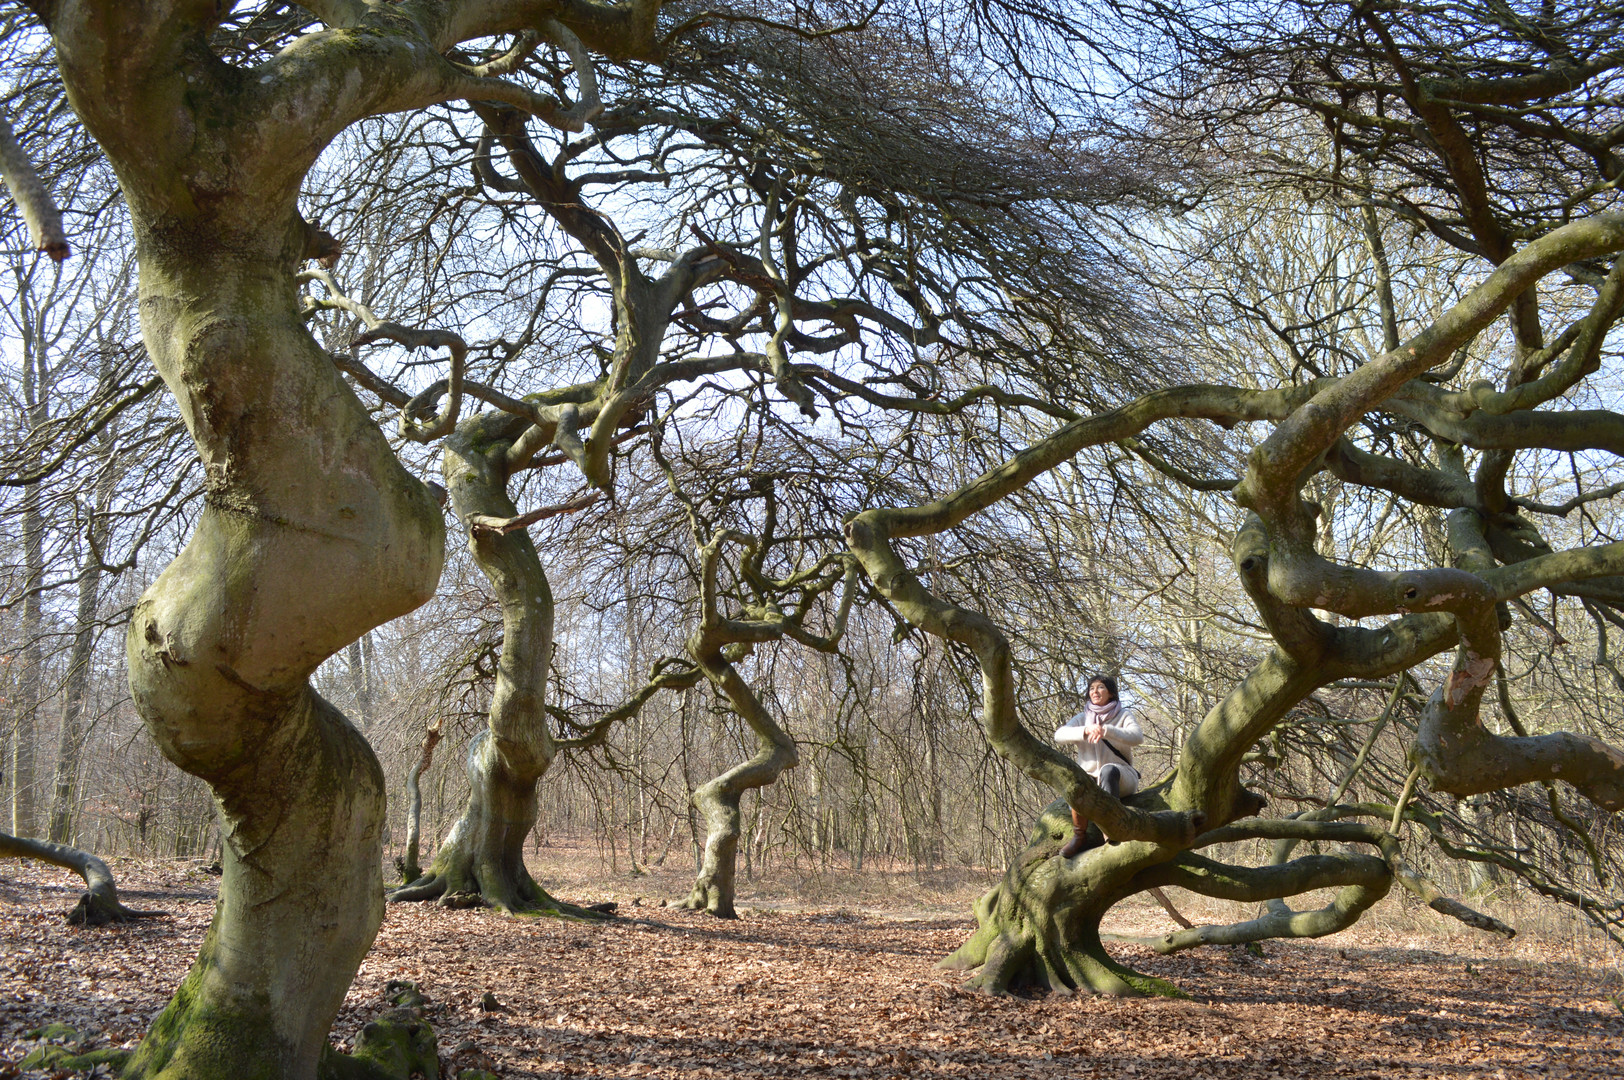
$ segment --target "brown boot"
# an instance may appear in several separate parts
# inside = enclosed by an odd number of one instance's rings
[[[1074,827],[1074,836],[1062,846],[1059,853],[1062,858],[1074,858],[1094,846],[1098,846],[1097,842],[1093,844],[1088,843],[1088,828],[1089,822],[1081,817],[1076,811],[1072,809],[1071,814]]]

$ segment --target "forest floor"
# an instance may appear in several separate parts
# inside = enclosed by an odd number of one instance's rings
[[[685,891],[685,874],[671,867],[643,876],[610,873],[586,850],[544,849],[534,863],[538,878],[563,900],[618,903],[622,918],[598,924],[511,917],[425,905],[392,906],[335,1027],[341,1043],[381,1008],[385,981],[409,978],[425,992],[448,1074],[477,1065],[506,1078],[838,1077],[1117,1078],[1524,1077],[1624,1077],[1624,966],[1619,953],[1545,907],[1494,911],[1538,924],[1510,942],[1465,930],[1391,899],[1349,933],[1317,942],[1265,943],[1261,959],[1242,950],[1210,948],[1164,958],[1129,943],[1117,947],[1125,962],[1174,981],[1191,995],[1185,1000],[1113,1000],[1055,995],[997,998],[963,990],[963,975],[934,967],[972,928],[967,912],[988,876],[961,871],[788,874],[741,884],[741,919],[725,922],[658,904]],[[80,890],[67,873],[23,862],[0,863],[0,1078],[30,1047],[22,1033],[48,1022],[68,1022],[100,1045],[132,1045],[183,978],[210,918],[217,881],[194,862],[112,861],[122,895],[130,906],[166,909],[171,917],[101,930],[70,927],[61,918]],[[1148,902],[1120,908],[1108,930],[1149,935],[1172,928],[1167,915]],[[1189,917],[1230,918],[1236,915],[1174,892]],[[480,1008],[487,990],[502,1003],[498,1012]]]

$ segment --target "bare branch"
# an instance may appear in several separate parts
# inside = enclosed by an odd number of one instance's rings
[[[60,262],[67,258],[70,252],[60,213],[30,160],[17,141],[9,120],[0,115],[0,172],[29,230],[35,249],[46,254],[55,261]]]
[[[601,497],[601,492],[594,491],[568,502],[539,508],[515,517],[499,518],[481,514],[471,515],[467,522],[469,528],[475,532],[502,534],[525,528],[530,525],[557,516],[574,513],[591,505]]]

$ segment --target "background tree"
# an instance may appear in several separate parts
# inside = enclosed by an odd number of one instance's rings
[[[374,372],[353,349],[336,361],[362,387],[401,413],[402,439],[425,444],[447,436],[467,397],[507,414],[467,420],[469,435],[450,435],[453,457],[492,453],[488,494],[529,470],[574,469],[592,486],[614,492],[617,471],[673,426],[725,424],[736,415],[795,439],[795,427],[767,397],[767,383],[808,421],[818,419],[818,392],[835,399],[854,394],[874,411],[917,404],[874,389],[920,368],[919,350],[933,350],[960,367],[1038,365],[1034,335],[1058,341],[1080,336],[1071,316],[1082,312],[1096,329],[1121,305],[1073,270],[1087,248],[1078,231],[1043,227],[1076,220],[1090,200],[1120,194],[1139,178],[1085,160],[1073,169],[1057,153],[1025,149],[1027,130],[947,69],[935,85],[914,83],[935,56],[928,32],[908,13],[874,24],[874,14],[833,5],[826,13],[785,11],[780,24],[715,12],[676,22],[660,65],[589,60],[568,34],[559,55],[536,53],[533,39],[483,55],[490,69],[556,86],[572,64],[582,93],[565,126],[593,125],[580,136],[531,127],[523,110],[483,101],[438,120],[424,155],[384,153],[380,187],[415,192],[446,166],[470,169],[472,185],[437,203],[419,250],[451,251],[508,237],[522,258],[494,273],[443,261],[464,300],[422,300],[436,320],[484,321],[500,335],[469,346],[460,336],[384,323],[323,270],[306,271],[309,310],[338,312],[365,328],[355,346],[383,340],[451,348],[449,375],[412,395],[410,366]],[[551,634],[541,622],[519,658],[519,624],[507,621],[499,665],[529,664],[526,679],[498,681],[492,715],[522,683],[531,726],[487,745],[466,816],[435,859],[456,861],[448,848],[479,846],[491,805],[534,806],[536,779],[552,756],[539,708]],[[496,815],[490,828],[514,845],[495,875],[441,872],[399,898],[443,895],[444,883],[477,883],[486,899],[506,908],[530,893],[518,852],[535,810]],[[977,169],[965,171],[963,148],[922,122],[945,86],[988,116],[978,122]],[[540,564],[527,555],[525,583],[511,568],[491,581],[506,604],[538,603]],[[891,42],[906,70],[890,81],[853,80],[882,38]],[[885,155],[841,132],[855,117],[884,136]],[[343,236],[401,231],[393,209],[359,230],[331,221]],[[361,272],[367,282],[408,261],[380,253]],[[505,505],[473,513],[516,528],[525,516]],[[980,205],[1003,201],[1044,211],[987,214]],[[448,456],[445,467],[454,498],[467,473]],[[1006,392],[970,379],[970,399]],[[792,362],[791,355],[834,358],[828,365]],[[329,323],[333,340],[349,337],[341,323]],[[507,281],[505,304],[488,284]],[[841,352],[858,349],[855,371]],[[1015,296],[995,281],[1020,282]]]

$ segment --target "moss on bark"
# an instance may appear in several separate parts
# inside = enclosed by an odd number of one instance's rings
[[[18,1069],[25,1071],[37,1070],[51,1074],[90,1073],[99,1066],[110,1066],[116,1071],[130,1058],[131,1051],[112,1046],[86,1051],[84,1047],[89,1040],[76,1029],[66,1024],[54,1023],[24,1033],[21,1040],[38,1042],[17,1064]]]
[[[426,875],[388,894],[391,901],[439,900],[445,906],[470,906],[459,898],[477,898],[476,902],[508,913],[552,915],[591,919],[604,917],[601,913],[554,899],[530,874],[523,859],[523,847],[537,818],[536,781],[525,782],[507,775],[491,746],[490,731],[479,734],[469,749],[467,764],[470,786],[469,800],[463,814],[437,852]]]
[[[391,1006],[365,1025],[357,1035],[352,1053],[345,1055],[329,1046],[324,1051],[319,1072],[320,1080],[440,1080],[440,1066],[437,1040],[433,1030],[422,1015],[427,1001],[412,982],[390,981],[386,986],[385,998]]]
[[[1121,885],[1141,867],[1158,859],[1151,845],[1141,843],[1096,847],[1070,860],[1059,857],[1059,850],[1072,831],[1069,805],[1060,799],[1045,809],[1022,853],[1011,864],[1001,881],[979,899],[974,910],[979,925],[968,941],[940,964],[944,968],[972,971],[970,985],[994,994],[1029,988],[1065,993],[1081,991],[1114,996],[1148,995],[1182,996],[1181,991],[1166,981],[1134,971],[1113,959],[1105,950],[1100,934],[1100,920],[1123,894]]]

